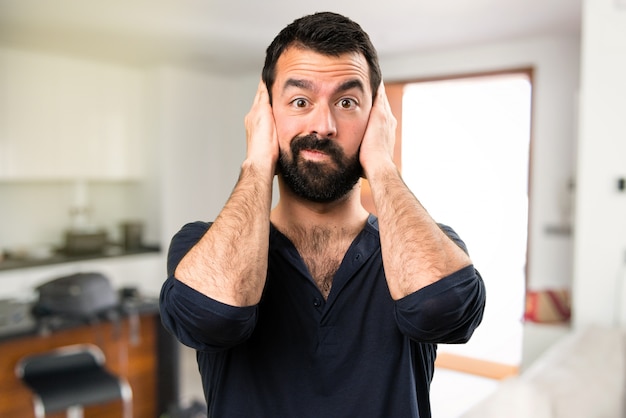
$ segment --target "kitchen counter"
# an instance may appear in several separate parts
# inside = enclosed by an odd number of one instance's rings
[[[102,252],[78,255],[72,255],[61,252],[55,252],[49,257],[44,258],[12,257],[6,257],[0,261],[0,271],[32,267],[51,265],[79,261],[102,259],[131,255],[147,254],[160,252],[160,246],[145,246],[138,249],[130,250],[125,250],[117,246],[111,246]]]

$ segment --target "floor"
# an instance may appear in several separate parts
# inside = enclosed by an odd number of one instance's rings
[[[431,387],[431,405],[433,418],[459,418],[473,406],[491,394],[498,387],[499,381],[478,376],[474,376],[445,369],[436,369],[434,378]]]
[[[444,369],[437,368],[431,387],[431,402],[433,418],[459,418],[473,406],[488,396],[496,390],[501,381]],[[496,362],[508,365],[520,365],[522,354],[522,343],[523,327],[521,322],[514,323],[506,322],[500,324],[496,321],[487,321],[477,329],[472,338],[467,344],[455,345],[439,344],[438,352],[443,352]]]

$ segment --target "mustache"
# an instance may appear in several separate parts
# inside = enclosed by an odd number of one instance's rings
[[[307,135],[299,136],[293,139],[290,146],[293,157],[294,156],[298,155],[301,150],[314,150],[324,152],[335,158],[340,158],[343,156],[343,152],[336,142],[327,138],[320,138],[314,134]]]

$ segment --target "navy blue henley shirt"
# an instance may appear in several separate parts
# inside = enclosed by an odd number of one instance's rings
[[[197,350],[198,363],[210,417],[223,418],[430,418],[429,386],[433,376],[437,343],[462,343],[467,341],[481,321],[485,302],[485,287],[478,273],[472,265],[395,302],[388,289],[383,268],[377,218],[371,215],[366,226],[353,242],[334,278],[329,298],[325,301],[293,244],[275,228],[271,227],[267,281],[261,301],[256,306],[232,307],[207,297],[174,278],[175,268],[186,253],[208,230],[210,223],[198,222],[186,225],[172,240],[168,258],[168,277],[161,291],[161,312],[164,326],[183,343]],[[450,228],[441,226],[464,249],[464,244]]]

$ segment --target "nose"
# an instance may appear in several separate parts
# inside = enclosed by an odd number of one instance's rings
[[[311,117],[310,123],[311,129],[310,133],[315,134],[320,137],[329,138],[334,138],[337,133],[337,129],[336,122],[332,107],[325,105],[318,105],[310,115]]]

